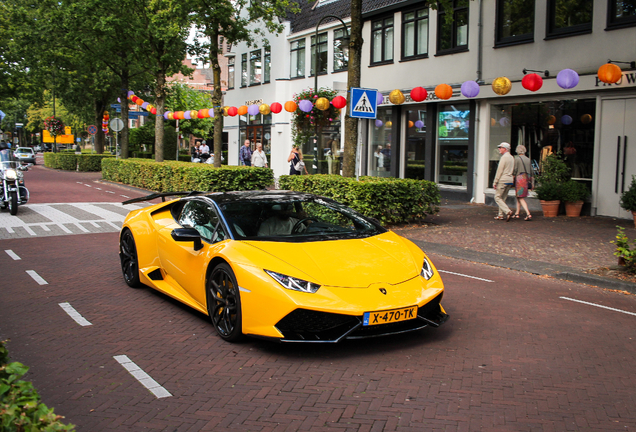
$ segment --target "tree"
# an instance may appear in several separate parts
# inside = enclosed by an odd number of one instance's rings
[[[212,106],[212,98],[209,93],[193,89],[185,84],[173,82],[169,84],[167,91],[166,105],[173,111],[208,109]],[[185,133],[206,138],[213,126],[214,120],[209,118],[182,120],[179,123],[179,130]]]

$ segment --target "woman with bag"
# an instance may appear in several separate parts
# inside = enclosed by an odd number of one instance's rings
[[[532,217],[529,211],[525,198],[528,197],[529,190],[532,189],[532,178],[531,163],[530,159],[526,156],[526,147],[522,145],[518,145],[516,148],[516,154],[513,175],[514,174],[517,205],[516,212],[511,218],[520,219],[520,209],[522,206],[526,213],[525,221],[531,221]]]
[[[302,160],[302,154],[299,150],[297,145],[293,145],[292,150],[288,158],[288,162],[290,162],[290,175],[301,175],[303,170],[308,175],[304,162]]]

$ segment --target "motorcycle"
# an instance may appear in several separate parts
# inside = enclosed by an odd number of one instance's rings
[[[10,161],[0,161],[0,206],[4,209],[8,208],[11,215],[17,215],[19,206],[27,203],[29,199],[29,192],[24,183],[24,176],[23,171],[28,171],[29,165],[22,165],[18,162]]]

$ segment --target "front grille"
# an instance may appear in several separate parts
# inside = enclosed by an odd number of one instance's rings
[[[277,329],[284,335],[284,339],[290,340],[315,341],[331,341],[339,338],[360,323],[360,319],[356,317],[352,316],[323,312],[301,309],[296,309],[281,320],[276,325]]]

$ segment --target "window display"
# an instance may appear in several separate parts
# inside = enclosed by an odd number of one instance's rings
[[[439,148],[438,183],[443,184],[461,186],[467,186],[468,147],[470,127],[469,120],[470,112],[468,104],[441,104],[438,116],[438,142]]]

